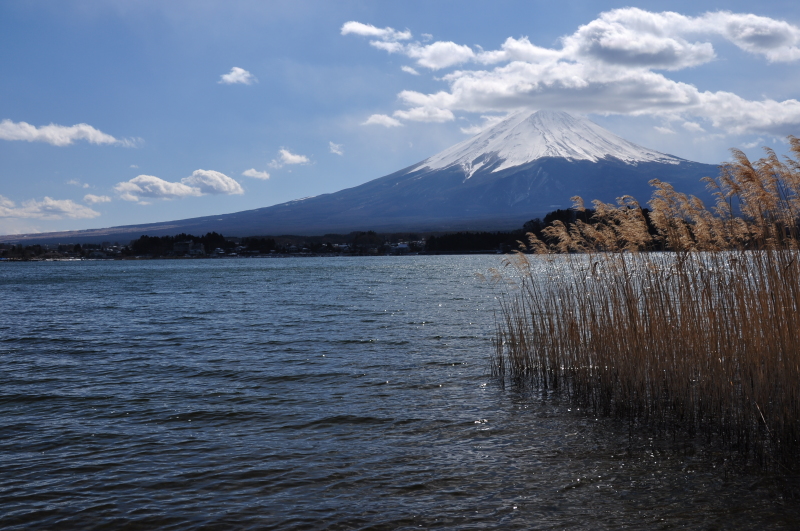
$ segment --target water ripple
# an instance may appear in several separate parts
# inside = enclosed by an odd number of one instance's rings
[[[496,289],[475,276],[499,265],[498,256],[185,261],[2,263],[0,269],[4,311],[0,316],[0,426],[0,512],[4,529],[108,528],[387,529],[450,528],[797,528],[800,524],[798,479],[737,471],[721,456],[704,454],[701,448],[630,434],[628,427],[586,416],[553,399],[517,395],[496,386],[485,372],[492,336]]]

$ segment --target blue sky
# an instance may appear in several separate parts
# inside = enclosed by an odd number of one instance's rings
[[[784,153],[786,134],[800,135],[800,9],[797,2],[622,2],[446,1],[254,2],[171,1],[5,1],[0,4],[0,234],[80,229],[171,220],[252,209],[354,186],[418,162],[465,138],[515,109],[557,108],[584,115],[625,138],[651,148],[701,162],[718,163],[728,158],[728,148],[739,147],[755,158],[764,144]]]

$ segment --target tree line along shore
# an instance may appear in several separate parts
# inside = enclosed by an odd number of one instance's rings
[[[110,259],[210,257],[312,255],[357,255],[446,254],[507,253],[519,250],[521,242],[527,241],[527,232],[546,240],[545,229],[557,221],[570,225],[579,220],[591,223],[592,211],[579,212],[573,209],[559,209],[525,223],[520,229],[508,231],[471,231],[424,233],[377,233],[373,231],[359,231],[346,234],[328,234],[323,236],[229,237],[213,232],[198,236],[183,233],[173,236],[142,236],[127,243],[111,242],[75,244],[71,243],[43,245],[0,244],[0,258],[8,260]]]

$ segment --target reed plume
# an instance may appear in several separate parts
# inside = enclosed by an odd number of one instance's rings
[[[530,233],[522,251],[507,261],[517,287],[502,303],[492,364],[494,374],[505,382],[556,390],[576,403],[597,413],[691,433],[706,433],[747,455],[776,456],[784,463],[795,462],[800,445],[800,197],[800,140],[790,136],[791,156],[782,160],[768,148],[764,157],[752,163],[743,152],[733,149],[733,160],[721,166],[718,178],[706,180],[717,202],[709,209],[698,199],[675,191],[671,185],[655,180],[649,213],[630,197],[621,197],[616,205],[595,202],[592,222],[556,223],[544,230],[544,240]],[[573,198],[576,210],[584,209],[581,198]]]

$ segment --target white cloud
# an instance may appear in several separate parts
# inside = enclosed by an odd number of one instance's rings
[[[558,60],[563,56],[563,52],[534,45],[530,42],[528,37],[523,37],[516,39],[509,37],[501,46],[501,50],[489,51],[480,51],[475,58],[477,62],[485,64],[491,64],[503,62],[515,61],[538,62],[550,60]]]
[[[330,141],[329,142],[329,148],[331,153],[336,154],[341,156],[344,154],[343,151],[343,145],[341,144],[335,144],[334,142]]]
[[[388,41],[408,40],[412,38],[411,31],[397,31],[390,27],[382,28],[378,28],[372,25],[353,21],[344,23],[341,29],[341,35],[355,34],[363,36],[379,38]]]
[[[405,65],[401,67],[402,71],[416,76],[420,75],[418,71],[411,67],[406,65]]]
[[[262,172],[252,168],[243,172],[242,175],[253,178],[264,180],[270,179],[270,174],[267,172]]]
[[[705,132],[705,129],[699,124],[695,122],[687,121],[682,124],[682,127],[688,131],[701,133],[699,132]]]
[[[83,199],[86,203],[92,204],[110,202],[112,198],[104,195],[100,196],[92,194],[86,194]]]
[[[83,183],[75,179],[72,179],[66,182],[68,184],[86,189],[91,187],[90,186],[90,185],[86,183]]]
[[[434,70],[444,68],[469,61],[475,58],[475,54],[471,48],[465,45],[461,45],[451,42],[446,42],[438,41],[429,45],[421,46],[412,46],[408,48],[406,52],[409,57],[417,59],[417,63],[421,66]]]
[[[742,148],[747,149],[751,149],[761,145],[763,145],[764,140],[760,137],[755,140],[751,142],[744,143],[742,144]]]
[[[310,161],[306,156],[292,153],[285,149],[281,149],[279,152],[282,163],[287,164],[308,164]]]
[[[715,53],[710,42],[689,42],[683,37],[691,18],[673,12],[653,13],[636,8],[624,8],[602,13],[599,18],[581,27],[572,35],[563,39],[565,55],[589,58],[607,63],[628,66],[675,70],[702,64],[714,59]]]
[[[448,41],[446,42],[438,41],[428,45],[411,44],[404,47],[402,52],[409,57],[417,60],[418,65],[432,70],[436,70],[445,68],[470,61],[474,59],[476,55],[470,47],[465,45],[461,45]]]
[[[310,164],[310,159],[304,155],[294,154],[285,148],[279,149],[278,158],[272,160],[269,164],[269,166],[277,169],[285,165]]]
[[[239,67],[233,67],[229,73],[221,76],[218,83],[223,84],[241,84],[250,85],[257,82],[257,79],[248,71]]]
[[[705,132],[698,119],[731,134],[750,132],[780,136],[796,132],[800,122],[800,101],[793,99],[778,101],[767,98],[757,101],[747,100],[733,93],[704,91],[690,84],[671,79],[664,73],[703,65],[717,58],[712,40],[727,40],[747,52],[761,56],[770,62],[800,60],[800,28],[784,21],[748,14],[738,14],[722,11],[691,17],[672,12],[655,13],[636,8],[624,8],[605,12],[561,39],[559,47],[548,48],[535,45],[526,37],[507,39],[498,50],[473,49],[453,42],[403,43],[390,39],[369,42],[374,47],[415,59],[418,65],[435,70],[466,63],[477,65],[497,65],[492,68],[462,68],[438,78],[449,86],[447,90],[429,94],[406,90],[397,97],[408,108],[394,111],[393,117],[386,114],[373,114],[365,123],[399,127],[401,119],[433,122],[454,120],[456,112],[481,113],[499,113],[522,109],[555,108],[582,113],[647,115],[681,119],[691,131]],[[477,130],[474,126],[464,129],[468,133]]]
[[[88,207],[81,205],[70,200],[57,200],[49,197],[45,197],[40,201],[33,199],[24,201],[20,207],[17,207],[15,202],[5,197],[0,195],[0,217],[5,218],[33,218],[49,220],[55,220],[67,218],[78,219],[94,218],[101,214]]]
[[[53,124],[37,127],[25,122],[16,123],[5,118],[0,124],[0,139],[13,141],[44,142],[57,146],[67,146],[78,140],[84,140],[93,144],[102,144],[121,145],[127,147],[134,147],[138,141],[129,139],[118,139],[84,123],[68,126],[64,126]]]
[[[389,53],[402,53],[406,50],[406,46],[402,43],[394,41],[370,41],[370,45],[388,52]]]
[[[181,183],[167,181],[155,176],[145,175],[140,175],[130,180],[118,183],[114,188],[119,194],[121,198],[128,201],[139,201],[140,197],[159,198],[171,199],[192,196],[197,196],[201,195],[199,190]]]
[[[181,180],[181,183],[195,188],[200,190],[201,194],[230,195],[240,195],[245,192],[239,183],[233,179],[217,171],[199,169],[194,171],[192,175]]]
[[[407,41],[413,37],[410,31],[399,32],[390,27],[378,28],[372,25],[351,21],[344,24],[341,29],[341,35],[355,34],[379,39],[370,41],[370,45],[391,53],[400,53],[417,60],[418,65],[434,70],[444,68],[469,61],[475,57],[473,50],[468,46],[449,42],[439,41],[424,45],[418,42],[405,44],[399,41]],[[405,72],[416,74],[415,70],[410,67],[402,67]],[[429,34],[423,34],[423,38],[426,42],[433,37]]]
[[[431,106],[432,107],[415,107],[406,111],[400,110],[394,112],[393,115],[398,118],[406,120],[426,122],[446,122],[454,120],[454,116],[452,111]]]
[[[400,121],[387,115],[381,114],[372,114],[366,121],[361,124],[364,125],[381,125],[387,127],[396,127],[404,125]]]
[[[655,126],[654,128],[659,132],[663,134],[676,134],[674,130],[668,127]]]
[[[417,61],[417,65],[433,70],[438,70],[473,60],[477,56],[469,46],[448,42],[438,41],[428,45],[422,45],[418,43],[404,44],[392,41],[371,41],[370,44],[375,47],[391,53],[401,53]]]
[[[139,166],[135,164],[131,164],[130,167],[130,168],[137,169],[139,168]]]
[[[699,18],[698,25],[710,32],[717,32],[740,48],[751,53],[764,55],[770,62],[785,61],[792,61],[800,59],[800,28],[784,21],[748,14],[736,14],[724,12],[709,13]]]
[[[210,194],[243,194],[244,190],[235,180],[219,172],[199,169],[193,172],[191,176],[184,178],[179,182],[170,182],[155,176],[145,175],[140,175],[128,181],[118,183],[114,188],[123,200],[141,202],[141,197],[159,199],[172,199]]]

